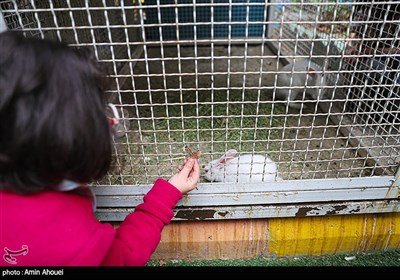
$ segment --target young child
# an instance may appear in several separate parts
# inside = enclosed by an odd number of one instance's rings
[[[76,49],[55,41],[27,38],[17,31],[7,31],[0,34],[0,232],[1,266],[142,266],[147,263],[160,241],[162,229],[173,218],[173,209],[182,196],[196,187],[200,172],[197,160],[190,158],[184,161],[184,166],[178,166],[179,171],[167,181],[161,178],[157,179],[153,187],[144,197],[144,202],[136,207],[134,212],[128,215],[116,230],[111,224],[97,222],[93,213],[90,189],[85,185],[103,177],[110,168],[112,155],[112,129],[106,114],[104,73],[91,53],[82,49]]]

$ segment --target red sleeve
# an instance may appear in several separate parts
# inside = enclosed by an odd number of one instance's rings
[[[165,225],[169,224],[173,216],[173,209],[182,197],[182,193],[175,187],[165,180],[160,178],[155,183],[153,187],[144,197],[144,202],[136,207],[134,212],[128,215],[117,230],[116,237],[108,253],[104,260],[103,265],[116,266],[120,265],[127,266],[142,266],[146,264],[157,247],[161,238],[161,232]]]

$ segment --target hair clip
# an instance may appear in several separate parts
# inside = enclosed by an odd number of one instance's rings
[[[120,117],[117,109],[115,105],[111,103],[109,103],[108,105],[107,103],[107,108],[106,113],[109,120],[110,125],[114,126],[118,124],[120,119]]]

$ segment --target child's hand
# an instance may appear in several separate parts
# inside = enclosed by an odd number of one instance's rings
[[[182,192],[183,194],[188,192],[194,189],[197,185],[198,180],[200,176],[200,169],[199,164],[197,160],[192,158],[188,158],[188,159],[184,161],[184,167],[180,166],[177,168],[181,171],[180,172],[172,176],[169,180],[169,182]]]

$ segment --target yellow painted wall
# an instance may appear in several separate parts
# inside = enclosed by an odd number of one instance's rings
[[[400,248],[400,213],[349,215],[317,217],[288,218],[254,219],[215,221],[192,221],[188,222],[180,221],[173,222],[163,229],[161,242],[151,259],[183,259],[190,260],[251,258],[258,256],[294,256],[317,255],[344,253],[369,252],[379,250]]]

